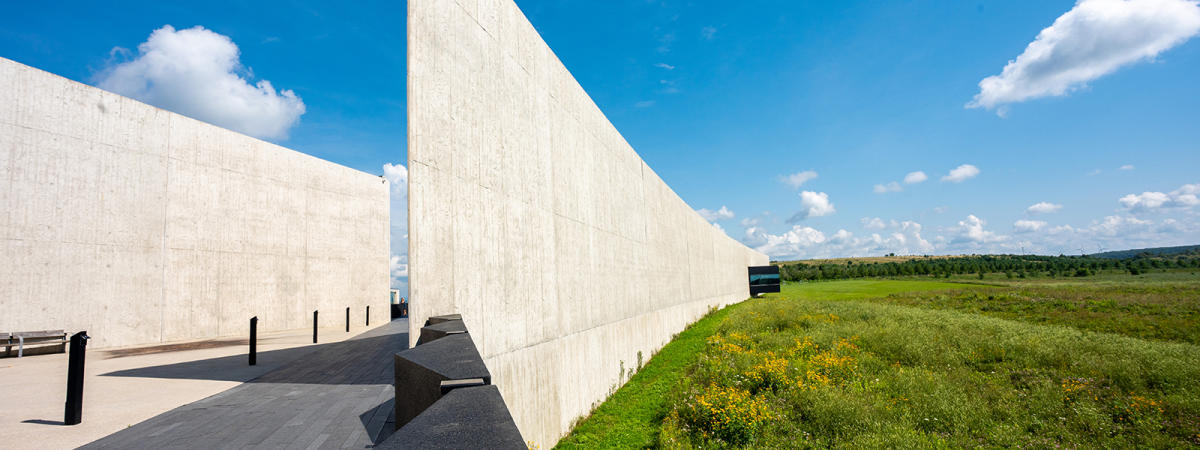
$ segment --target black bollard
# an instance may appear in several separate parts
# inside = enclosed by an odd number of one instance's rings
[[[346,332],[350,332],[350,309],[348,306],[345,311],[346,315]]]
[[[369,327],[370,317],[370,312],[369,314],[370,308],[368,304],[366,307],[366,314],[365,325]]]
[[[318,341],[317,333],[318,315],[318,311],[313,311],[313,342],[315,345]]]
[[[257,326],[258,318],[255,316],[250,319],[250,327],[249,350],[249,365],[252,366],[256,365],[256,348]]]
[[[75,425],[81,423],[85,354],[87,341],[89,337],[84,330],[73,335],[70,339],[70,347],[67,386],[67,392],[64,419],[64,425]]]

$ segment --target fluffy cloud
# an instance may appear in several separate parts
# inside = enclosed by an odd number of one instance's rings
[[[915,171],[909,173],[905,176],[903,180],[905,184],[914,184],[923,182],[928,179],[927,175],[922,171]]]
[[[1033,220],[1017,220],[1014,224],[1014,230],[1019,233],[1023,233],[1034,232],[1040,230],[1046,226],[1048,222]]]
[[[743,242],[776,260],[878,255],[893,252],[901,254],[927,254],[934,251],[934,246],[921,235],[922,227],[919,223],[908,221],[900,222],[893,221],[884,228],[891,228],[889,233],[873,233],[858,238],[851,232],[841,229],[830,235],[810,227],[797,225],[780,235],[770,234],[761,228],[755,227],[747,229]]]
[[[799,172],[789,175],[780,177],[781,181],[795,188],[799,188],[807,182],[818,177],[817,172],[810,170]]]
[[[289,130],[296,125],[306,109],[302,100],[291,90],[277,91],[267,79],[251,84],[249,72],[241,65],[239,50],[230,38],[198,26],[178,31],[169,25],[152,32],[147,41],[138,46],[138,54],[133,59],[108,67],[95,80],[100,88],[248,135],[266,139],[286,139]]]
[[[664,63],[655,63],[655,67],[661,68],[667,70],[673,70],[677,67]]]
[[[1119,170],[1128,171],[1134,170],[1135,166],[1127,164],[1119,167]]]
[[[399,255],[392,255],[390,259],[390,272],[393,279],[404,278],[408,278],[408,265],[405,258]]]
[[[962,164],[949,172],[949,173],[941,178],[942,181],[947,181],[955,183],[960,183],[966,180],[975,177],[981,172],[977,167],[970,164]]]
[[[877,217],[873,218],[864,217],[860,221],[863,225],[864,228],[871,230],[880,230],[885,228],[888,226],[888,222],[886,222],[882,219]],[[890,222],[894,225],[897,222],[893,220]]]
[[[390,229],[391,279],[392,288],[403,289],[407,286],[408,269],[407,260],[407,253],[408,249],[407,240],[408,231],[407,210],[408,201],[407,194],[408,169],[400,164],[394,164],[385,163],[383,167],[384,177],[389,184]]]
[[[966,219],[958,222],[958,226],[955,230],[955,235],[951,242],[953,244],[968,243],[975,244],[992,243],[1001,241],[1006,239],[1006,236],[997,235],[993,232],[985,229],[986,221],[983,220],[973,215],[969,215]]]
[[[999,75],[986,77],[979,83],[980,91],[966,107],[993,109],[1004,105],[1041,97],[1065,95],[1090,81],[1113,72],[1123,66],[1154,58],[1162,52],[1182,43],[1200,31],[1200,8],[1195,0],[1079,0],[1072,9],[1056,19],[1050,27],[1043,29],[1018,57],[1007,64]]]
[[[730,219],[734,218],[735,214],[724,205],[719,210],[715,211],[704,208],[697,210],[697,213],[703,217],[706,221],[712,222],[717,220]]]
[[[800,193],[801,203],[801,210],[794,214],[788,221],[788,223],[795,223],[811,217],[818,217],[830,215],[836,212],[834,205],[830,202],[827,194],[823,192],[804,191]]]
[[[1043,214],[1054,213],[1062,209],[1062,204],[1055,204],[1047,202],[1039,202],[1027,208],[1027,213],[1034,214]]]
[[[902,190],[902,188],[898,182],[891,182],[886,184],[876,184],[873,188],[873,192],[879,194],[887,193],[892,192],[898,192]]]
[[[1147,212],[1170,208],[1187,208],[1200,204],[1200,183],[1184,185],[1170,193],[1156,192],[1144,192],[1140,194],[1129,194],[1120,198],[1118,202],[1127,209],[1133,212]]]

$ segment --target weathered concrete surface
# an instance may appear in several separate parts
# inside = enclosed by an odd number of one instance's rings
[[[53,329],[88,330],[94,348],[187,340],[248,333],[248,318],[258,315],[260,332],[310,327],[312,310],[321,310],[322,326],[342,325],[345,307],[351,307],[353,324],[364,323],[365,305],[374,304],[371,324],[388,322],[385,297],[388,287],[388,188],[382,179],[204,123],[0,58],[0,256],[0,331]]]
[[[746,266],[767,264],[767,257],[738,243],[704,221],[645,164],[571,76],[511,0],[409,0],[408,19],[409,214],[412,309],[410,339],[416,339],[426,316],[461,313],[525,439],[548,447],[621,380],[621,371],[636,366],[639,352],[646,359],[686,325],[712,308],[748,298]]]

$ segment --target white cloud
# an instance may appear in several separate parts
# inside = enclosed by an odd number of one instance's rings
[[[392,260],[391,279],[393,288],[401,289],[406,287],[408,273],[407,258],[408,246],[407,242],[408,232],[407,207],[408,203],[407,190],[408,171],[405,165],[385,163],[383,167],[384,177],[389,184],[390,236],[390,252]]]
[[[877,217],[871,218],[865,217],[859,220],[863,225],[864,228],[872,230],[878,230],[886,228],[889,224],[882,219]],[[894,220],[890,222],[895,225],[896,223]]]
[[[758,218],[753,218],[747,217],[740,221],[741,226],[746,227],[750,227],[757,226],[760,221]]]
[[[712,40],[718,30],[714,27],[710,26],[704,26],[701,31],[701,35],[707,40]]]
[[[1043,214],[1054,213],[1062,209],[1063,206],[1060,204],[1055,204],[1047,202],[1039,202],[1027,208],[1027,213],[1034,214]]]
[[[794,214],[788,221],[788,223],[795,223],[810,217],[818,217],[830,215],[836,212],[834,205],[830,202],[827,194],[823,192],[804,191],[800,193],[801,203],[801,210]]]
[[[874,193],[880,194],[892,192],[898,192],[902,190],[902,188],[899,183],[894,181],[886,184],[878,184],[874,185],[873,190]]]
[[[966,180],[975,177],[981,172],[977,167],[970,164],[962,164],[949,172],[947,175],[942,177],[941,180],[956,183],[960,183]]]
[[[798,225],[779,235],[770,234],[761,228],[755,227],[747,229],[743,242],[777,260],[878,255],[893,252],[901,254],[928,254],[934,252],[935,246],[921,236],[922,227],[919,223],[908,221],[900,222],[892,221],[887,227],[893,231],[883,235],[876,233],[861,237],[857,237],[851,232],[841,229],[831,235],[827,235],[813,228]]]
[[[138,55],[133,59],[107,68],[98,75],[96,83],[100,88],[251,136],[268,139],[286,139],[289,130],[296,125],[306,109],[302,100],[290,90],[277,91],[268,80],[261,80],[252,85],[248,71],[242,67],[238,48],[230,38],[198,26],[178,31],[167,25],[152,32],[146,42],[138,45]]]
[[[673,70],[677,67],[668,64],[660,62],[661,63],[657,63],[653,66],[667,70]]]
[[[1046,226],[1048,222],[1033,220],[1017,220],[1014,224],[1014,230],[1019,233],[1026,233],[1040,230]]]
[[[915,171],[909,173],[905,176],[903,180],[905,184],[914,184],[923,182],[928,179],[927,175],[922,171]]]
[[[636,102],[634,106],[637,108],[647,108],[655,105],[657,101],[651,100],[644,100],[646,101],[642,101]]]
[[[1200,8],[1194,0],[1079,0],[1072,9],[1056,19],[1052,25],[1042,30],[1017,58],[1006,65],[1000,75],[986,77],[979,83],[980,91],[966,107],[993,109],[1004,105],[1047,96],[1062,96],[1120,68],[1140,61],[1151,60],[1162,52],[1182,43],[1200,31]]]
[[[781,181],[795,188],[799,188],[807,182],[817,178],[818,176],[817,172],[811,170],[807,170],[780,177]]]
[[[958,226],[955,230],[957,235],[952,239],[951,243],[972,243],[976,244],[997,242],[1006,239],[1006,236],[997,235],[993,232],[985,229],[986,221],[983,220],[973,215],[969,215],[966,219],[958,222]]]
[[[1128,171],[1134,170],[1136,166],[1127,164],[1119,167],[1119,170]]]
[[[408,278],[408,264],[404,261],[407,261],[399,255],[392,255],[390,259],[389,270],[393,279],[402,278]]]
[[[1168,208],[1188,208],[1200,204],[1200,183],[1184,185],[1170,193],[1156,192],[1144,192],[1140,194],[1129,194],[1120,198],[1118,202],[1127,209],[1133,212],[1148,212]]]
[[[714,211],[704,208],[697,210],[697,213],[703,217],[707,221],[712,222],[718,220],[731,219],[735,217],[735,214],[724,205],[718,210]]]

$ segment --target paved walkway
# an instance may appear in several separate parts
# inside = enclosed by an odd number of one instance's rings
[[[129,427],[181,406],[196,402],[260,377],[328,344],[346,340],[373,328],[354,325],[350,334],[340,327],[321,328],[321,344],[311,344],[311,328],[263,332],[258,337],[258,366],[248,366],[246,336],[231,336],[190,342],[88,350],[82,424],[62,426],[68,355],[64,353],[13,358],[0,358],[0,448],[7,450],[75,448]]]
[[[394,394],[391,384],[393,365],[392,354],[407,347],[407,320],[397,320],[345,341],[321,345],[292,362],[251,381],[199,401],[179,407],[87,445],[82,448],[185,448],[228,449],[253,447],[314,449],[321,448],[368,448],[387,437],[393,429],[389,420]],[[163,366],[134,370],[127,376],[164,376],[182,367]]]

